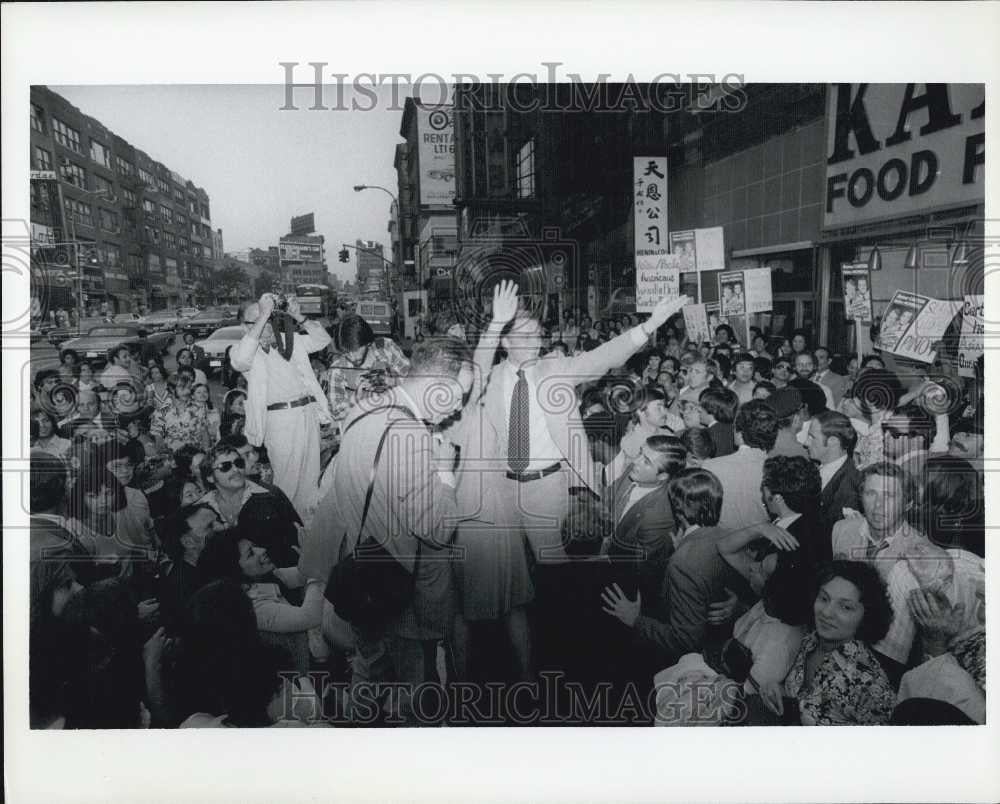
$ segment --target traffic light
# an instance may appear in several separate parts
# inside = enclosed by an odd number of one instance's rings
[[[339,251],[339,260],[341,263],[345,263],[349,262],[349,254],[348,249],[344,248]]]

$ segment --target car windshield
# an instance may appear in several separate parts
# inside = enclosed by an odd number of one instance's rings
[[[228,340],[233,339],[238,340],[243,338],[244,331],[242,326],[229,326],[215,330],[210,337],[211,339]]]
[[[145,316],[145,320],[150,320],[171,319],[176,317],[175,314],[168,311],[156,311],[158,312],[151,313]]]
[[[97,338],[114,337],[128,337],[131,333],[131,329],[124,327],[97,327],[92,329],[87,333],[87,337]]]

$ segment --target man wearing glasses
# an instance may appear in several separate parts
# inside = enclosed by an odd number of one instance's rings
[[[216,512],[226,527],[236,527],[240,512],[252,495],[268,493],[267,489],[254,482],[247,479],[245,474],[246,462],[235,448],[225,443],[219,443],[206,457],[202,465],[202,474],[209,491],[198,501],[198,505],[207,505]]]
[[[234,369],[244,374],[247,380],[246,418],[244,433],[253,446],[266,445],[274,474],[274,482],[287,496],[303,519],[308,519],[317,502],[320,467],[320,425],[332,422],[327,400],[311,367],[309,354],[326,348],[331,339],[319,323],[305,319],[294,296],[288,300],[286,314],[294,320],[299,329],[294,335],[291,353],[287,357],[282,353],[271,322],[276,300],[272,294],[263,294],[258,303],[251,303],[243,312],[244,337],[231,351],[231,362]]]
[[[781,389],[787,387],[789,382],[793,375],[791,362],[786,358],[779,358],[774,364],[772,370],[772,381],[777,389]]]

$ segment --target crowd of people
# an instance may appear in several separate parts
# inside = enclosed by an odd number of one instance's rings
[[[31,418],[30,712],[34,728],[91,728],[467,724],[858,725],[985,722],[985,669],[982,361],[976,378],[951,377],[943,366],[902,366],[879,355],[837,355],[799,331],[782,340],[752,329],[744,346],[727,324],[716,327],[713,343],[689,342],[679,313],[687,298],[664,300],[652,313],[593,320],[571,313],[545,327],[520,304],[516,285],[504,281],[476,323],[442,320],[451,334],[423,334],[409,352],[349,314],[328,331],[267,294],[242,310],[243,338],[231,354],[221,395],[207,382],[204,356],[186,342],[169,372],[158,355],[122,347],[101,367],[67,353],[60,368],[36,373]]]

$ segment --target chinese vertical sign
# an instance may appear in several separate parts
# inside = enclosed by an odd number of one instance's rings
[[[669,252],[669,241],[667,221],[667,157],[634,157],[633,162],[634,255],[637,278],[643,270],[653,272],[657,270],[662,260]]]

